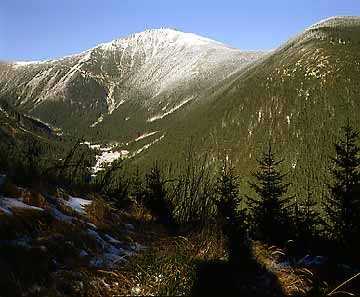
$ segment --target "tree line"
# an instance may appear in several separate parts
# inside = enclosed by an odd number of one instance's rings
[[[320,200],[314,197],[314,187],[309,176],[307,181],[306,196],[301,202],[296,196],[289,195],[289,190],[293,185],[289,182],[288,173],[281,170],[284,159],[279,158],[271,143],[257,161],[257,167],[250,173],[251,177],[247,182],[252,190],[252,195],[243,195],[240,184],[245,178],[238,175],[230,159],[226,155],[214,176],[206,156],[196,159],[190,151],[177,170],[156,161],[151,169],[142,176],[138,168],[131,177],[121,174],[122,190],[121,198],[141,204],[151,211],[155,218],[174,232],[187,232],[191,230],[208,227],[212,224],[220,225],[228,241],[229,251],[241,241],[249,238],[275,245],[286,247],[289,253],[300,256],[306,253],[319,253],[339,256],[345,260],[360,263],[358,253],[360,246],[358,242],[360,223],[360,157],[359,134],[348,122],[341,130],[341,136],[334,144],[334,155],[330,157],[329,179],[326,183],[327,191]]]
[[[7,138],[0,145],[3,149],[0,158],[0,164],[4,171],[10,170],[16,175],[15,169],[19,166],[18,174],[24,175],[24,180],[30,176],[49,180],[53,183],[99,192],[120,208],[136,203],[140,204],[149,210],[158,221],[168,227],[171,232],[188,232],[217,225],[221,227],[227,240],[230,253],[243,241],[250,238],[276,245],[287,246],[290,253],[299,254],[315,252],[335,254],[360,264],[358,252],[360,245],[357,239],[360,233],[360,159],[359,132],[352,127],[349,121],[341,130],[341,137],[334,144],[334,155],[330,158],[329,179],[326,183],[327,191],[320,200],[314,198],[314,187],[309,176],[307,182],[306,197],[301,202],[297,197],[288,194],[292,185],[289,181],[288,173],[281,170],[283,161],[274,150],[274,144],[269,143],[267,150],[257,159],[257,167],[250,173],[251,177],[247,182],[244,177],[239,176],[229,157],[225,155],[219,167],[214,171],[207,156],[198,157],[189,149],[183,160],[177,166],[156,162],[145,174],[138,168],[130,175],[123,159],[115,162],[106,170],[99,172],[94,179],[90,178],[90,167],[95,157],[77,141],[60,160],[50,164],[47,158],[41,158],[43,151],[55,150],[58,157],[58,152],[52,144],[47,147],[31,142],[27,145],[16,145]],[[253,193],[244,196],[240,185],[246,181]],[[44,164],[38,161],[43,159]]]

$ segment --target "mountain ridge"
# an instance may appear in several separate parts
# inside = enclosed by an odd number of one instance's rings
[[[55,126],[71,130],[77,123],[82,122],[87,129],[103,125],[115,111],[118,124],[127,125],[126,121],[130,120],[129,109],[134,112],[134,117],[139,118],[134,126],[139,126],[142,131],[149,122],[161,120],[187,105],[223,80],[265,54],[261,52],[253,52],[241,51],[191,33],[184,33],[168,29],[157,29],[135,34],[100,45],[79,54],[52,61],[36,62],[2,63],[0,71],[0,94],[22,110]],[[63,110],[62,116],[51,118],[48,110]],[[82,116],[84,108],[87,112],[86,117]]]
[[[82,132],[88,140],[98,142],[116,141],[120,150],[125,150],[141,163],[160,158],[176,159],[183,150],[184,144],[192,138],[196,139],[193,148],[198,151],[204,150],[216,159],[225,151],[229,151],[234,162],[244,171],[254,166],[254,160],[264,144],[271,138],[289,159],[286,164],[298,179],[302,179],[311,161],[306,152],[311,146],[316,159],[317,166],[321,166],[330,152],[330,143],[335,137],[335,132],[347,116],[357,125],[358,96],[359,50],[360,17],[334,17],[316,23],[275,50],[242,56],[243,52],[200,38],[201,46],[188,46],[189,36],[173,30],[163,29],[134,34],[125,39],[116,40],[83,53],[71,64],[71,58],[66,60],[64,66],[74,70],[61,73],[60,81],[68,79],[69,87],[65,89],[65,99],[42,102],[31,105],[28,109],[32,115],[61,128],[65,131]],[[162,55],[157,56],[156,46],[149,47],[156,52],[155,59],[143,44],[143,37],[162,45],[163,39],[153,37],[159,33],[173,36],[166,39],[171,46],[162,46]],[[78,68],[100,78],[97,81],[79,74]],[[20,79],[20,90],[24,90],[32,80],[32,76],[26,81]],[[4,73],[0,71],[0,93],[3,93]],[[26,110],[23,106],[29,103],[21,100],[18,106]],[[305,135],[314,141],[309,144]],[[12,80],[7,80],[13,91]],[[327,139],[318,139],[322,133]],[[179,38],[186,40],[174,43]],[[325,174],[322,168],[318,174]],[[190,71],[180,72],[183,68]],[[190,34],[190,40],[195,37]]]
[[[158,32],[166,32],[174,34],[181,34],[189,37],[193,39],[198,39],[199,41],[215,43],[222,46],[237,50],[241,50],[241,49],[207,37],[204,37],[195,33],[185,32],[176,29],[170,28],[154,28],[150,29],[146,29],[142,31],[134,33],[124,36],[113,39],[109,41],[101,42],[79,53],[75,53],[67,55],[49,59],[41,60],[0,60],[0,62],[13,63],[23,64],[23,65],[39,63],[44,63],[61,60],[72,57],[77,56],[95,49],[101,47],[111,47],[111,45],[115,44],[120,41],[129,39],[146,34],[150,33],[150,34]],[[248,51],[259,52],[266,50],[248,50]]]
[[[248,71],[233,75],[223,87],[214,92],[213,98],[208,99],[211,103],[188,114],[183,122],[172,127],[171,132],[163,141],[151,147],[137,158],[138,166],[151,165],[151,160],[163,159],[168,160],[179,160],[192,138],[191,146],[193,151],[202,155],[208,155],[211,162],[219,161],[227,155],[233,160],[241,175],[247,175],[256,165],[256,159],[271,141],[277,153],[286,158],[283,166],[296,184],[293,190],[300,200],[306,188],[304,181],[309,179],[316,189],[314,195],[319,199],[324,193],[324,183],[327,178],[328,157],[333,154],[332,144],[338,136],[339,128],[345,124],[348,118],[355,128],[360,128],[358,115],[360,111],[359,91],[360,63],[359,48],[360,16],[349,21],[357,24],[324,29],[334,22],[333,18],[317,25],[315,29],[306,30],[285,44],[250,66]],[[348,19],[342,17],[339,21],[344,22]],[[248,192],[245,182],[243,191]]]

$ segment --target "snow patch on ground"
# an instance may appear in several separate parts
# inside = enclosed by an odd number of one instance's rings
[[[78,219],[72,216],[67,215],[58,210],[57,208],[53,207],[51,209],[51,213],[52,215],[56,220],[68,223],[70,223],[74,220],[76,220]]]
[[[2,212],[8,215],[12,215],[13,213],[7,208],[0,206],[0,212]]]
[[[107,234],[105,236],[107,241],[102,238],[99,233],[91,229],[87,229],[87,233],[95,239],[102,247],[104,249],[104,253],[95,257],[90,260],[90,265],[97,268],[101,268],[105,267],[113,269],[118,269],[123,264],[127,262],[124,256],[130,256],[134,255],[134,252],[122,248],[117,245],[122,243],[118,240]]]
[[[39,211],[43,211],[44,209],[26,204],[20,200],[15,198],[7,198],[4,197],[0,198],[0,210],[8,214],[12,214],[12,213],[11,209],[15,209],[17,208],[22,209],[35,210]]]
[[[69,196],[69,200],[68,201],[63,199],[62,200],[63,203],[67,206],[71,208],[75,211],[81,214],[86,214],[85,206],[90,205],[94,202],[91,200],[86,200],[81,198]]]
[[[61,193],[69,197],[67,200],[49,195],[44,195],[48,200],[50,208],[48,209],[50,213],[56,220],[69,224],[76,222],[83,226],[81,230],[97,242],[96,250],[92,244],[90,248],[84,247],[79,253],[80,256],[89,260],[89,264],[93,267],[107,269],[119,269],[123,264],[127,262],[127,258],[134,255],[145,247],[138,243],[133,241],[124,246],[125,242],[118,239],[113,235],[98,230],[96,225],[86,221],[86,217],[79,218],[69,215],[58,207],[64,204],[80,214],[86,214],[86,206],[91,205],[93,201],[69,195],[62,189],[58,188]],[[32,206],[24,203],[21,199],[9,198],[0,196],[0,213],[12,215],[12,208],[19,208],[37,210],[43,211],[43,209],[38,207]],[[33,238],[24,236],[11,240],[0,240],[0,246],[4,245],[19,246],[28,249],[33,248]],[[126,233],[130,234],[135,227],[131,224],[122,224],[121,228]],[[46,246],[40,246],[40,248],[46,248]]]
[[[92,168],[94,173],[96,173],[104,169],[104,166],[106,166],[110,164],[124,155],[123,152],[124,151],[119,152],[107,151],[103,151],[101,154],[96,157],[97,163],[96,161],[96,165]]]
[[[92,167],[93,176],[94,175],[99,171],[103,170],[113,162],[120,158],[125,157],[129,154],[129,151],[125,150],[116,151],[115,149],[119,147],[119,143],[115,142],[115,143],[109,145],[103,146],[100,144],[91,144],[91,143],[87,141],[80,143],[87,145],[89,148],[100,151],[100,154],[96,156],[96,163],[94,167]]]

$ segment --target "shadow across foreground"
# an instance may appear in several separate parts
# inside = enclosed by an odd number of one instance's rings
[[[251,247],[250,243],[246,243],[237,241],[239,242],[233,242],[229,248],[230,255],[228,261],[210,261],[199,263],[197,269],[197,280],[192,289],[192,296],[250,296],[286,296],[283,292],[276,276],[257,262],[251,251]]]

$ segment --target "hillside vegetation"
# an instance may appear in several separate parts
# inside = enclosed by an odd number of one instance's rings
[[[150,30],[98,46],[81,54],[53,61],[33,62],[1,62],[0,70],[0,296],[116,296],[120,295],[271,296],[355,296],[360,294],[360,198],[360,125],[359,121],[360,17],[339,17],[325,20],[311,27],[272,52],[243,52],[195,35],[171,30]]]
[[[272,53],[245,72],[231,78],[226,84],[219,86],[215,93],[207,98],[207,104],[201,104],[184,118],[181,123],[170,126],[165,138],[137,158],[142,165],[156,158],[172,160],[176,159],[189,142],[197,152],[209,154],[209,159],[221,159],[224,155],[229,155],[241,173],[246,173],[253,167],[260,152],[266,149],[269,142],[274,143],[274,149],[284,158],[283,169],[301,186],[295,189],[293,194],[303,197],[306,186],[306,177],[310,177],[316,188],[316,197],[319,198],[329,177],[326,173],[329,166],[328,157],[331,153],[331,144],[339,135],[339,128],[349,119],[353,126],[359,128],[360,96],[358,87],[360,66],[359,41],[360,25],[357,17],[353,19],[341,18],[323,22],[310,28]]]

